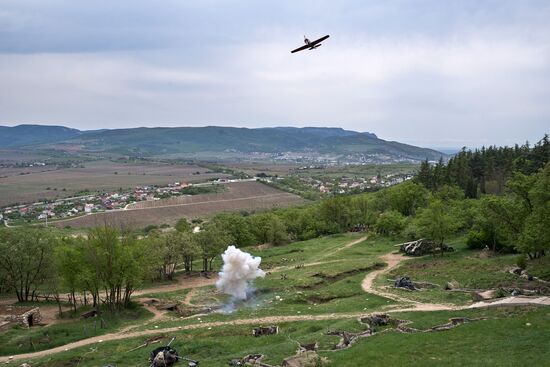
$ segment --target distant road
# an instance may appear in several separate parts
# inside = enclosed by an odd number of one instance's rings
[[[128,228],[141,228],[149,225],[174,224],[183,217],[192,218],[211,215],[222,212],[231,212],[244,210],[249,211],[263,210],[275,207],[281,207],[304,203],[303,199],[296,195],[285,192],[253,180],[224,183],[228,188],[227,192],[189,196],[183,196],[153,201],[143,201],[131,205],[140,206],[89,214],[84,216],[49,222],[50,225],[59,227],[70,226],[76,228],[86,228],[99,226],[107,224],[113,226]]]

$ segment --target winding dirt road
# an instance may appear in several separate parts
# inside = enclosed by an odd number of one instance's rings
[[[365,312],[357,312],[355,313],[336,313],[312,315],[302,315],[274,316],[226,321],[193,324],[167,328],[150,329],[139,331],[129,331],[134,328],[145,324],[131,325],[117,332],[85,339],[47,350],[17,355],[10,357],[0,357],[0,363],[33,359],[81,347],[110,341],[175,332],[183,330],[202,329],[231,325],[268,324],[274,324],[286,322],[316,321],[364,317]],[[405,303],[404,307],[396,308],[385,308],[378,310],[370,310],[369,313],[383,312],[390,313],[421,311],[460,310],[470,308],[488,307],[506,305],[545,305],[550,306],[550,297],[510,297],[492,302],[480,302],[467,306],[461,306],[427,303],[422,303],[392,294],[375,287],[374,282],[377,277],[398,267],[402,261],[408,260],[401,254],[390,253],[380,257],[388,264],[385,268],[369,272],[362,281],[362,289],[366,292],[388,298]],[[195,282],[187,283],[180,283],[157,287],[136,292],[136,295],[155,292],[171,291],[192,288],[186,297],[185,303],[190,303],[196,288],[207,285],[214,284],[216,279],[198,278]],[[157,321],[166,315],[158,310],[151,310],[154,314],[153,319],[145,323],[146,325],[153,321]],[[334,253],[350,247],[365,240],[366,236],[347,244]],[[139,301],[145,301],[145,298],[138,298]],[[185,319],[202,316],[195,315]]]

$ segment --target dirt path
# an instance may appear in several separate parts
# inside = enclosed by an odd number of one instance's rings
[[[385,292],[379,288],[375,288],[373,283],[376,278],[382,274],[385,274],[398,267],[402,261],[407,260],[407,258],[401,254],[390,253],[380,257],[383,261],[387,263],[386,267],[382,269],[373,271],[368,273],[363,280],[361,286],[364,291],[370,293],[397,301],[408,303],[413,303],[417,304],[419,302],[398,296],[394,294],[389,292]]]
[[[361,286],[364,291],[373,294],[411,305],[410,307],[387,310],[385,312],[422,311],[461,310],[471,308],[476,308],[495,307],[511,305],[519,306],[528,305],[550,306],[550,297],[530,297],[524,296],[508,297],[493,301],[479,302],[469,305],[460,306],[449,304],[425,303],[399,296],[389,292],[385,292],[379,288],[374,286],[374,280],[382,274],[385,274],[398,267],[402,262],[407,260],[408,258],[401,254],[390,253],[380,257],[388,264],[384,269],[373,271],[367,274],[363,280]]]
[[[233,325],[259,325],[274,324],[286,322],[315,321],[354,318],[358,318],[368,313],[358,312],[356,313],[337,313],[309,315],[272,316],[256,318],[193,324],[174,327],[134,331],[129,330],[144,324],[128,326],[117,332],[85,339],[47,350],[17,355],[10,357],[0,357],[0,363],[24,360],[46,356],[80,347],[109,341],[176,332],[183,330],[201,329]],[[399,266],[407,258],[400,254],[389,253],[380,257],[388,264],[384,269],[369,272],[363,280],[361,286],[364,291],[405,303],[402,307],[389,306],[378,310],[369,310],[369,313],[383,312],[387,313],[435,311],[446,310],[460,310],[472,308],[493,307],[508,305],[531,305],[550,306],[550,297],[510,297],[491,302],[480,302],[470,305],[462,306],[428,303],[424,303],[404,298],[382,290],[374,286],[374,281],[379,275],[387,273]],[[215,283],[216,278],[197,278],[190,282],[179,282],[175,284],[146,289],[136,292],[137,295],[154,292],[160,292],[192,288],[184,299],[184,304],[190,304],[197,288]],[[145,307],[154,314],[153,319],[148,321],[145,325],[162,318],[166,316],[164,312],[158,310],[152,306]],[[347,244],[333,253],[343,250],[363,241],[367,238],[363,237]],[[145,302],[147,298],[137,298],[141,302]],[[197,317],[201,315],[195,315],[187,318]]]
[[[299,267],[309,267],[333,263],[341,262],[344,260],[331,260],[327,261],[319,261],[310,263],[300,264],[282,266],[276,267],[270,270],[267,271],[273,273],[280,272],[286,270],[288,270]]]
[[[139,302],[142,306],[154,315],[152,319],[148,320],[148,322],[156,321],[162,318],[166,315],[167,311],[162,311],[158,309],[150,303],[148,302],[152,300],[152,298],[138,298],[134,300],[138,302]],[[135,324],[131,326],[135,327]]]
[[[294,268],[299,265],[301,267],[308,267],[327,264],[331,263],[340,262],[344,260],[336,260],[320,261],[323,259],[331,256],[341,251],[352,247],[366,240],[369,236],[364,236],[360,238],[352,241],[348,243],[343,246],[324,254],[315,261],[310,263],[289,265],[276,267],[268,271],[272,272],[278,272]]]
[[[340,319],[358,318],[368,314],[364,312],[359,312],[355,313],[338,313],[310,315],[270,316],[266,317],[247,319],[238,319],[230,321],[224,321],[194,324],[175,327],[144,330],[140,331],[128,332],[130,326],[118,332],[85,339],[47,350],[36,352],[17,355],[11,357],[0,357],[0,363],[5,363],[9,361],[18,361],[41,357],[89,345],[110,341],[168,333],[174,333],[182,330],[205,329],[230,325],[262,325],[282,323],[286,322],[317,321]],[[540,297],[536,298],[522,297],[509,297],[498,301],[490,303],[481,302],[470,306],[456,306],[429,304],[416,304],[411,307],[407,307],[391,309],[372,310],[368,313],[382,312],[389,313],[433,311],[446,310],[460,310],[464,309],[508,305],[545,305],[550,306],[550,297]]]
[[[194,297],[197,292],[196,288],[193,288],[187,293],[183,301],[184,304],[188,306],[193,306],[191,302],[192,298]]]
[[[410,307],[403,309],[399,309],[402,311],[430,311],[453,310],[458,310],[466,308],[465,306],[458,306],[450,304],[424,303],[397,295],[383,290],[383,288],[375,287],[374,284],[375,279],[382,274],[385,274],[398,267],[402,262],[407,260],[408,258],[399,253],[389,253],[380,257],[383,260],[388,264],[385,268],[368,273],[363,280],[361,286],[364,291],[373,294],[407,304],[411,305]],[[390,312],[396,312],[394,309]]]
[[[210,285],[214,285],[218,278],[217,273],[210,278],[206,278],[201,276],[187,277],[181,277],[177,279],[177,283],[162,285],[157,286],[138,290],[133,293],[132,296],[138,296],[150,293],[168,292],[187,289],[198,288]]]
[[[331,256],[339,252],[350,248],[366,240],[367,240],[368,236],[363,236],[356,240],[350,242],[345,245],[325,254],[320,258],[318,260]]]

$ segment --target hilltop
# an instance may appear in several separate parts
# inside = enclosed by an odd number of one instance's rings
[[[284,127],[248,129],[244,128],[209,126],[205,127],[139,128],[83,131],[60,126],[21,125],[13,127],[1,127],[0,148],[39,149],[52,148],[59,150],[86,152],[104,152],[143,157],[182,156],[211,156],[220,157],[220,153],[236,156],[249,156],[252,152],[263,158],[273,158],[290,153],[289,159],[317,160],[321,156],[328,161],[364,162],[437,160],[446,154],[434,150],[381,139],[372,133],[351,131],[337,128],[308,127],[304,128]]]

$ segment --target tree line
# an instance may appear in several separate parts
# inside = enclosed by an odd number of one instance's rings
[[[178,269],[187,272],[213,270],[213,261],[231,244],[244,247],[267,243],[277,246],[290,242],[350,231],[370,231],[382,236],[397,236],[410,239],[427,238],[441,244],[455,234],[465,234],[470,247],[522,253],[531,258],[543,256],[550,248],[550,164],[548,160],[548,141],[546,137],[533,147],[490,148],[472,152],[462,151],[446,165],[442,163],[428,168],[424,165],[415,179],[372,193],[331,197],[302,207],[292,207],[253,214],[245,213],[227,213],[216,215],[201,225],[201,232],[193,233],[186,219],[179,220],[174,230],[151,229],[146,236],[106,227],[92,229],[86,236],[70,236],[51,229],[28,227],[0,229],[0,292],[14,292],[20,301],[34,300],[41,293],[51,294],[59,300],[61,294],[69,294],[75,308],[77,295],[89,296],[91,305],[105,304],[113,310],[127,306],[134,290],[148,280],[173,278]],[[501,188],[492,194],[486,191],[495,177],[505,180]],[[481,159],[484,175],[473,169]],[[494,165],[489,157],[509,157],[516,158],[496,159]],[[459,172],[465,172],[465,178],[460,178]]]
[[[506,182],[516,173],[527,175],[532,175],[536,173],[546,165],[550,157],[550,146],[549,135],[545,136],[531,148],[528,142],[521,146],[517,144],[513,147],[501,147],[491,146],[487,148],[483,147],[474,151],[463,149],[449,160],[445,165],[441,159],[436,165],[431,165],[427,160],[422,163],[415,180],[430,190],[436,190],[443,185],[451,185],[460,187],[467,198],[477,198],[485,194],[503,194],[506,189]]]
[[[166,233],[156,230],[144,237],[137,234],[108,227],[100,227],[92,229],[84,236],[66,235],[59,230],[36,227],[0,228],[0,291],[14,293],[20,302],[37,300],[41,297],[48,297],[57,300],[59,305],[66,295],[76,312],[78,300],[84,304],[89,304],[94,307],[104,305],[113,311],[129,307],[132,293],[146,281],[154,281],[160,279],[172,279],[178,267],[182,266],[185,271],[192,272],[194,260],[202,260],[202,271],[212,270],[212,262],[232,241],[231,237],[214,223],[205,225],[200,233],[192,234],[188,223],[184,220],[178,223],[178,230]]]

